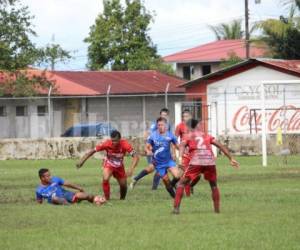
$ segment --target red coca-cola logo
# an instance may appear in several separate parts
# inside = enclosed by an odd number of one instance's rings
[[[267,127],[267,131],[272,132],[276,132],[278,128],[280,128],[288,132],[300,132],[300,109],[292,105],[288,105],[286,106],[282,106],[275,110],[266,110]],[[232,121],[232,126],[235,132],[249,132],[251,123],[253,131],[261,131],[262,117],[261,110],[255,110],[255,116],[253,111],[250,116],[250,111],[249,107],[245,105],[241,107],[234,113]]]

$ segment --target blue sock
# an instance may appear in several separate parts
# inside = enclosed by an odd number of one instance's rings
[[[160,182],[161,177],[160,176],[160,175],[155,173],[153,179],[153,181],[152,190],[156,190],[157,189]]]
[[[142,170],[139,174],[134,177],[134,180],[138,181],[139,180],[145,176],[149,174],[148,173],[146,170]]]
[[[170,184],[167,188],[166,186],[166,189],[172,198],[175,198],[176,194],[174,189]]]

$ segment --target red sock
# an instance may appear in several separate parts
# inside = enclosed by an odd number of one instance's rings
[[[183,198],[184,186],[180,185],[179,185],[176,190],[176,193],[174,201],[174,208],[179,208],[181,202],[182,196]]]
[[[187,184],[185,187],[185,193],[187,197],[190,197],[191,192],[191,188],[190,184]]]
[[[220,211],[220,193],[218,188],[216,187],[212,189],[212,198],[214,206],[214,211],[217,213],[221,212]]]
[[[108,200],[110,199],[110,185],[109,181],[107,181],[103,180],[102,185],[102,190],[103,188],[104,195],[107,201]]]

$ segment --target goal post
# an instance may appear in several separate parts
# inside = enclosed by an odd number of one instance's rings
[[[262,81],[260,84],[260,92],[261,120],[261,125],[262,123],[261,132],[261,137],[262,157],[262,166],[265,167],[268,165],[267,146],[267,124],[266,103],[266,91],[265,91],[267,86],[275,85],[276,86],[284,86],[284,90],[286,86],[294,86],[300,90],[300,80],[271,80],[269,81]],[[284,98],[284,106],[286,105],[285,101],[285,95]]]

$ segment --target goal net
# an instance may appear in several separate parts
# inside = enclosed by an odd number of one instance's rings
[[[250,133],[258,133],[258,122],[261,121],[261,130],[262,162],[262,166],[272,165],[289,166],[300,165],[300,95],[300,80],[289,80],[287,81],[265,81],[261,83],[261,105],[260,109],[252,109],[250,112]],[[274,91],[270,92],[269,89],[276,89],[276,95],[274,95]]]

